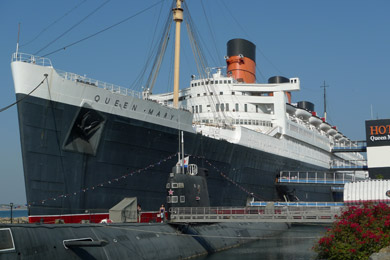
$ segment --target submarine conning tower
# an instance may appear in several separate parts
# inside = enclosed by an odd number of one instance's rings
[[[226,59],[227,67],[227,75],[232,77],[239,82],[248,83],[255,83],[256,79],[256,52],[256,46],[251,42],[247,40],[243,39],[233,39],[228,41],[227,46],[227,55]]]

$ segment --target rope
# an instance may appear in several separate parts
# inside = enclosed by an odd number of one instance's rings
[[[48,76],[48,74],[44,74],[45,78],[30,92],[25,96],[13,103],[5,107],[0,109],[0,112],[2,112],[17,104],[22,101],[22,100],[28,96],[30,96],[34,91],[40,87],[47,78]]]

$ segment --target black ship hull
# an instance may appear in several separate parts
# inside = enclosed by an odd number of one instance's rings
[[[87,212],[106,212],[125,197],[137,197],[144,210],[157,210],[166,197],[165,184],[172,167],[177,162],[178,142],[178,130],[147,122],[69,105],[35,97],[17,94],[17,99],[25,98],[18,105],[18,110],[27,201],[29,205],[29,215],[79,214]],[[211,206],[238,206],[245,205],[252,192],[256,200],[283,200],[287,190],[278,188],[274,181],[281,170],[319,170],[318,166],[307,164],[297,160],[283,157],[194,133],[184,132],[185,146],[185,153],[191,156],[189,161],[209,170],[207,179]],[[329,187],[318,187],[307,190],[307,186],[299,186],[294,191],[306,201],[333,201]]]

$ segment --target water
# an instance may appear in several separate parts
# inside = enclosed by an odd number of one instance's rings
[[[27,217],[28,215],[28,211],[26,210],[13,210],[13,218],[18,217]],[[0,211],[0,218],[9,218],[10,216],[10,211]]]
[[[204,257],[198,258],[196,259],[210,260],[256,259],[281,260],[283,259],[288,260],[298,260],[315,259],[317,254],[312,249],[313,246],[326,231],[326,226],[320,225],[293,225],[290,229],[273,238],[267,238],[235,248]]]

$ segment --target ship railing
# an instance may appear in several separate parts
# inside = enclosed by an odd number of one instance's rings
[[[330,168],[333,169],[337,169],[341,168],[342,169],[346,169],[350,168],[352,169],[359,168],[363,168],[361,169],[367,168],[367,161],[365,160],[332,160],[331,163]]]
[[[130,96],[135,97],[141,99],[142,97],[142,93],[137,91],[126,88],[120,86],[105,82],[79,75],[74,73],[62,71],[60,70],[56,70],[59,75],[67,80],[68,80],[88,85],[104,89],[114,93],[126,96]]]
[[[283,222],[308,223],[312,222],[319,223],[332,223],[342,211],[344,207],[340,206],[314,207],[299,207],[277,206],[270,204],[271,205],[256,207],[174,207],[170,208],[169,216],[170,222],[198,223],[199,222],[207,223],[230,222]]]
[[[367,142],[365,141],[336,141],[334,144],[333,148],[334,150],[338,150],[353,149],[351,150],[360,149],[365,149],[367,146]]]
[[[299,207],[319,207],[338,206],[344,206],[344,203],[342,202],[305,202],[297,201],[295,202],[273,202],[274,206],[280,206]],[[271,202],[263,201],[254,201],[249,203],[250,206],[266,206]]]
[[[276,181],[278,183],[306,183],[329,184],[346,184],[344,183],[355,181],[356,179],[355,175],[348,173],[327,172],[311,171],[299,172],[301,171],[281,171]]]
[[[13,53],[11,62],[15,62],[17,61],[22,62],[29,63],[41,66],[52,67],[52,64],[50,59],[29,54],[16,52],[18,53]]]

